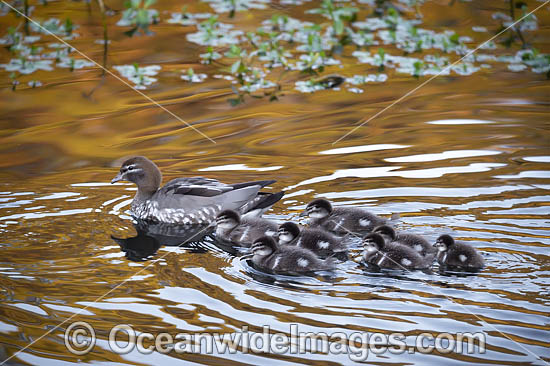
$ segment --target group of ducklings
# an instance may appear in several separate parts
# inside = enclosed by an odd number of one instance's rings
[[[218,240],[228,242],[232,245],[251,248],[252,262],[257,268],[278,273],[302,273],[334,269],[338,258],[347,257],[347,238],[354,236],[361,236],[364,249],[361,260],[366,264],[385,269],[422,269],[430,267],[435,258],[441,267],[457,269],[478,270],[484,266],[483,258],[472,246],[455,240],[449,234],[441,235],[433,246],[420,235],[397,232],[382,218],[362,208],[340,207],[333,208],[327,199],[317,199],[310,202],[300,216],[310,217],[309,227],[304,228],[291,221],[280,224],[266,218],[242,216],[235,211],[229,210],[222,211],[217,217],[215,233]]]

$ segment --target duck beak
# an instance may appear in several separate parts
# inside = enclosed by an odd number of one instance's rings
[[[304,217],[309,215],[309,210],[305,209],[307,210],[305,210],[299,214],[299,217]]]
[[[124,174],[123,174],[120,172],[119,172],[116,177],[111,180],[111,184],[112,184],[119,181],[124,180],[125,178]]]

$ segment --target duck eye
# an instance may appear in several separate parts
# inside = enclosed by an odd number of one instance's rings
[[[134,166],[130,165],[132,166],[128,166],[127,170],[133,170],[134,168]]]

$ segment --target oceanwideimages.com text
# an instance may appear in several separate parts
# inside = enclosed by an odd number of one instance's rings
[[[298,324],[291,324],[288,333],[271,330],[269,326],[264,326],[261,331],[251,331],[246,325],[234,333],[176,333],[160,332],[156,334],[135,331],[129,324],[119,324],[110,329],[108,340],[108,345],[112,351],[118,354],[125,354],[136,351],[146,355],[154,352],[165,353],[225,354],[238,353],[271,353],[283,355],[293,355],[309,353],[334,354],[347,354],[351,361],[365,361],[369,355],[415,353],[429,354],[436,352],[444,354],[450,353],[485,354],[485,343],[486,337],[484,333],[422,333],[414,336],[407,336],[401,333],[341,332],[300,332]],[[89,353],[96,345],[96,330],[87,322],[74,322],[67,327],[64,337],[66,347],[73,354],[81,355]]]

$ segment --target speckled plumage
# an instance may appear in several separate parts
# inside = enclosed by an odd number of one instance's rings
[[[230,210],[226,210],[221,212],[216,219],[216,229],[215,231],[217,239],[223,241],[236,245],[246,247],[250,247],[252,243],[263,236],[273,236],[276,232],[279,225],[275,222],[264,218],[248,217],[241,217],[237,212]]]
[[[310,222],[310,227],[320,227],[324,229],[340,235],[344,235],[350,233],[366,233],[371,232],[377,226],[385,224],[386,220],[362,208],[350,207],[339,207],[333,208],[329,201],[324,199],[316,199],[308,204],[302,215],[311,217]]]
[[[416,269],[427,268],[430,263],[417,252],[413,249],[407,246],[396,243],[385,243],[384,238],[379,234],[375,233],[371,233],[364,238],[365,250],[363,254],[363,259],[366,263],[387,269]],[[376,251],[369,251],[369,245],[371,245],[374,244],[377,249]]]
[[[281,246],[290,245],[307,249],[311,251],[321,258],[325,258],[334,254],[341,253],[345,253],[347,250],[347,246],[342,239],[320,228],[301,228],[296,224],[292,222],[287,222],[280,225],[278,231],[279,243]]]
[[[382,225],[377,227],[372,231],[378,233],[384,237],[386,243],[394,242],[400,244],[407,246],[415,250],[422,256],[427,259],[432,261],[436,254],[436,249],[425,239],[421,236],[402,232],[397,232],[391,227],[387,225]]]
[[[271,237],[262,237],[254,242],[251,248],[253,253],[252,262],[258,269],[270,271],[283,274],[304,273],[325,270],[333,270],[335,266],[335,261],[331,258],[324,260],[320,259],[313,253],[306,249],[293,246],[278,246]]]
[[[449,235],[441,235],[437,240],[435,245],[439,250],[436,256],[436,258],[439,264],[444,267],[459,268],[477,270],[484,268],[484,261],[482,256],[471,246],[465,243],[456,241]]]
[[[137,184],[138,190],[131,204],[131,214],[139,220],[172,224],[183,224],[187,225],[196,224],[202,225],[212,223],[220,212],[227,209],[238,210],[244,213],[259,207],[264,208],[268,206],[261,204],[267,202],[271,205],[282,196],[282,192],[275,194],[265,194],[258,191],[263,187],[276,181],[273,180],[232,184],[227,184],[211,179],[201,177],[179,178],[171,180],[161,188],[159,188],[162,176],[157,166],[147,158],[139,156],[126,160],[123,164],[118,175],[113,179],[112,183],[122,180],[126,180]]]

